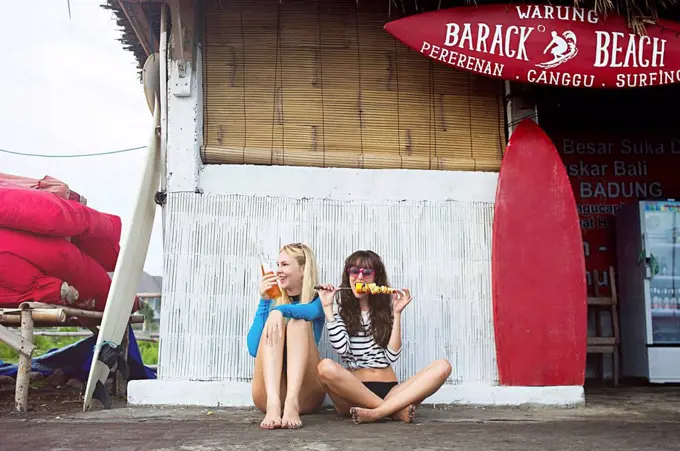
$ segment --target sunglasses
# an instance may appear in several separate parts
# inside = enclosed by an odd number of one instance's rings
[[[375,274],[375,270],[374,270],[370,268],[361,268],[354,266],[353,266],[348,269],[348,273],[353,276],[357,276],[362,273],[365,277],[369,277]]]

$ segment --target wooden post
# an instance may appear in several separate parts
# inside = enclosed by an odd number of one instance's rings
[[[127,378],[123,376],[120,370],[117,370],[115,379],[116,381],[116,395],[120,398],[126,398],[127,388]],[[128,356],[129,338],[129,330],[130,324],[128,323],[123,336],[121,343],[122,352],[123,358],[127,361]]]
[[[18,370],[16,382],[15,401],[15,410],[19,412],[26,412],[28,405],[28,396],[30,381],[31,364],[32,356],[32,351],[20,353]],[[24,340],[31,343],[33,342],[33,321],[31,309],[22,309],[21,314],[21,335]]]

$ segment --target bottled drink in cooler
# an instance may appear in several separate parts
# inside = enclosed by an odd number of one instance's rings
[[[652,298],[651,307],[653,309],[659,309],[661,306],[660,297],[658,288],[653,288],[649,291],[651,291]]]
[[[272,299],[275,300],[281,297],[282,293],[279,286],[277,281],[277,284],[272,287],[267,291],[267,295]],[[275,274],[274,270],[267,264],[262,256],[260,256],[261,270],[261,275]]]

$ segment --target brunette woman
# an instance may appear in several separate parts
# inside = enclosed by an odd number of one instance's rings
[[[413,300],[407,288],[393,294],[375,294],[357,293],[356,282],[389,286],[385,267],[380,257],[372,251],[357,251],[346,259],[340,287],[349,289],[339,289],[329,285],[324,285],[320,295],[326,319],[330,342],[343,361],[345,368],[329,359],[322,360],[318,366],[319,376],[340,414],[352,416],[354,423],[372,422],[387,417],[407,422],[413,421],[416,406],[439,389],[451,374],[451,366],[447,360],[437,360],[400,384],[392,367],[398,359],[402,350],[401,317],[404,308]],[[332,310],[336,292],[340,299],[337,314]]]

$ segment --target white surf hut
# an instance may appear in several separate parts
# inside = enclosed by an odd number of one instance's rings
[[[522,92],[504,82],[448,68],[404,47],[382,29],[385,22],[417,12],[413,3],[396,6],[378,0],[226,0],[134,2],[108,0],[125,32],[122,42],[134,52],[141,66],[148,54],[160,52],[162,81],[162,142],[167,168],[162,185],[165,228],[163,289],[158,380],[130,382],[128,398],[132,404],[252,405],[250,386],[254,362],[246,350],[246,337],[257,303],[257,251],[275,255],[280,244],[301,240],[314,246],[323,280],[338,283],[344,258],[356,249],[371,249],[383,256],[393,285],[410,287],[417,298],[404,315],[404,350],[395,370],[403,379],[437,358],[447,358],[454,370],[444,387],[428,403],[513,404],[526,402],[579,403],[583,398],[582,387],[535,388],[499,387],[494,344],[490,275],[491,231],[497,176],[510,128],[520,118],[536,114],[533,102],[522,102]],[[323,337],[321,356],[335,356]]]

